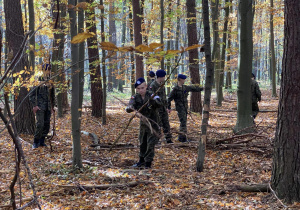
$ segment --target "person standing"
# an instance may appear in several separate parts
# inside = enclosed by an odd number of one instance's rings
[[[159,127],[157,123],[158,121],[158,114],[157,110],[162,104],[159,96],[155,96],[151,100],[151,93],[147,90],[147,86],[144,78],[140,78],[135,82],[136,94],[130,98],[128,107],[124,110],[128,113],[139,110],[146,103],[150,100],[148,104],[140,110],[140,113],[136,113],[137,117],[141,118],[141,114],[150,119],[146,121],[151,124],[151,129],[149,124],[145,124],[145,121],[140,120],[140,127],[139,136],[140,146],[139,161],[132,167],[140,167],[145,166],[145,168],[151,168],[152,162],[155,154],[154,151],[155,145],[159,139],[152,131],[152,129],[157,132],[159,131]]]
[[[256,117],[259,111],[258,102],[262,101],[261,100],[261,92],[258,84],[256,80],[255,81],[255,76],[252,72],[251,82],[251,86],[252,108],[252,113],[253,121],[255,124],[254,120]]]
[[[152,94],[155,94],[157,91],[157,94],[160,98],[162,102],[163,106],[162,105],[159,109],[159,125],[163,128],[164,136],[165,134],[165,139],[167,143],[173,143],[172,140],[172,135],[170,131],[169,117],[168,115],[167,106],[168,106],[166,94],[164,85],[166,73],[164,70],[157,70],[156,73],[156,80],[151,83],[149,89]]]
[[[189,92],[199,92],[203,90],[203,88],[195,85],[191,86],[184,85],[184,84],[186,80],[187,76],[182,74],[178,74],[177,81],[177,85],[173,88],[168,97],[168,111],[170,114],[171,110],[171,103],[173,99],[175,102],[175,106],[180,122],[180,133],[178,137],[178,141],[183,142],[187,142],[186,133],[187,135],[187,126],[188,102],[188,98]]]
[[[154,83],[155,79],[155,73],[153,71],[149,71],[149,75],[148,73],[150,80],[147,85],[148,90],[149,88],[153,81]]]
[[[36,116],[36,125],[35,132],[34,136],[33,149],[37,148],[40,146],[46,146],[45,141],[45,139],[49,131],[50,127],[50,123],[51,113],[54,112],[54,105],[55,95],[53,86],[48,82],[45,82],[45,83],[39,86],[33,87],[34,90],[30,93],[29,98],[30,101],[33,106],[33,111]],[[49,77],[51,69],[50,64],[45,64],[47,65],[43,65],[43,76],[39,77],[39,81],[45,81],[50,78]]]

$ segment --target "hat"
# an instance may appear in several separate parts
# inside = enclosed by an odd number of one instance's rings
[[[254,77],[254,80],[256,78],[254,73],[252,73],[252,77]]]
[[[50,70],[51,66],[50,64],[43,64],[42,66],[42,70],[46,70],[44,71]]]
[[[135,88],[136,88],[140,85],[145,82],[145,79],[142,77],[138,79],[137,80],[135,83]]]
[[[149,76],[151,77],[155,77],[155,73],[153,71],[149,71]]]
[[[186,79],[188,77],[186,75],[182,74],[178,74],[178,78],[182,79]]]
[[[156,76],[159,77],[165,77],[166,76],[166,72],[163,70],[161,69],[156,71]]]

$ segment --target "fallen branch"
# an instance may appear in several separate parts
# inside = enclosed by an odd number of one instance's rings
[[[219,109],[213,109],[215,110],[211,110],[211,112],[237,112],[237,110],[233,110]],[[277,110],[259,110],[259,112],[277,112]]]
[[[248,134],[237,135],[227,138],[219,140],[216,141],[216,144],[220,144],[227,141],[231,141],[237,138],[242,138],[250,136],[260,137],[263,138],[267,138],[267,136],[257,134],[253,133],[246,133]]]
[[[113,184],[95,185],[79,185],[86,190],[91,190],[95,189],[102,190],[106,190],[112,188],[120,188],[135,187],[139,185],[146,185],[151,184],[154,182],[146,181],[133,181],[135,182],[130,182],[126,184]],[[62,187],[68,189],[74,189],[78,188],[78,185],[59,185],[57,186]]]
[[[269,192],[271,191],[268,184],[255,184],[251,185],[232,185],[228,186],[229,188],[228,192],[229,191],[234,192],[238,191],[247,192]]]

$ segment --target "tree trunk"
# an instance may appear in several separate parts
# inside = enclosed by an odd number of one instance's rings
[[[78,59],[79,75],[79,109],[80,117],[82,113],[81,109],[82,110],[84,86],[84,69],[85,51],[85,42],[81,42],[80,44],[79,42],[79,55]],[[84,12],[82,8],[78,8],[78,33],[80,33],[84,32]],[[83,2],[85,2],[85,0],[77,0],[78,3]]]
[[[90,21],[86,21],[86,27],[89,31],[94,33],[96,35],[86,40],[88,41],[87,42],[88,49],[89,63],[90,77],[91,87],[91,96],[92,112],[92,116],[96,117],[98,118],[102,116],[102,107],[103,95],[101,77],[101,73],[99,57],[98,49],[97,44],[97,38],[95,13],[94,8],[90,7],[88,12],[87,10],[86,12],[86,16],[89,20]],[[92,0],[87,0],[88,3],[92,3],[94,1]]]
[[[209,118],[210,103],[212,87],[213,80],[214,76],[214,72],[211,55],[210,31],[209,16],[209,11],[208,0],[202,0],[203,15],[204,35],[204,48],[205,52],[206,68],[206,78],[204,96],[204,106],[203,110],[202,115],[201,135],[198,148],[198,155],[196,165],[196,169],[199,173],[203,171],[204,160],[205,156],[205,151],[207,136],[207,129]]]
[[[117,64],[116,59],[117,61],[117,57],[115,54],[108,59],[108,78],[107,91],[112,92],[114,87],[116,87],[115,82],[115,72],[117,68]],[[110,1],[109,4],[109,22],[109,42],[110,42],[116,45],[117,39],[116,28],[115,15],[113,14],[114,8],[114,1]]]
[[[102,66],[103,86],[103,92],[102,109],[102,124],[105,125],[106,125],[106,108],[107,92],[106,73],[106,65],[105,60],[106,54],[105,50],[102,50],[102,56],[101,60]],[[104,21],[104,8],[102,8],[101,11],[101,41],[104,42],[105,42],[105,38]],[[100,5],[103,5],[103,0],[100,0]]]
[[[142,44],[141,24],[141,19],[140,14],[141,16],[140,4],[139,0],[134,0],[132,1],[133,15],[134,34],[134,39],[135,47],[136,47]],[[136,78],[144,77],[143,64],[143,57],[137,53],[135,54],[136,66]]]
[[[164,0],[160,0],[160,7],[161,15],[160,30],[160,43],[163,44],[164,44],[164,32],[163,34],[164,28]],[[161,59],[161,63],[160,67],[161,69],[165,69],[164,58]],[[164,50],[164,46],[160,47],[163,49],[161,50]]]
[[[29,25],[30,37],[29,41],[30,45],[29,58],[29,67],[33,69],[34,71],[35,67],[35,53],[34,55],[35,49],[35,37],[34,33],[35,29],[35,20],[34,7],[33,0],[28,0],[29,19]]]
[[[6,36],[9,50],[13,52],[13,56],[15,56],[19,50],[20,47],[23,41],[24,35],[24,29],[22,19],[21,5],[19,0],[5,0],[4,3],[5,18],[6,24]],[[35,120],[34,115],[32,111],[32,106],[29,101],[28,95],[28,90],[24,87],[20,87],[19,92],[15,95],[14,108],[15,120],[18,133],[34,134],[34,128]],[[14,68],[14,72],[20,72],[26,66],[26,61],[24,57],[23,57]]]
[[[273,0],[270,0],[270,7],[271,11],[270,16],[270,44],[271,58],[270,67],[271,71],[272,85],[272,97],[277,97],[276,88],[276,61],[275,52],[274,41],[274,37],[273,16],[274,5],[273,4]]]
[[[198,44],[197,34],[196,17],[196,4],[195,0],[188,0],[186,1],[187,11],[187,26],[188,42],[188,46],[192,46],[193,45]],[[191,80],[192,84],[196,84],[200,85],[200,81],[198,55],[198,48],[191,50],[187,51],[189,52],[189,69],[191,76]],[[201,92],[192,92],[191,95],[191,110],[194,112],[201,112],[202,108],[201,96]]]
[[[274,143],[273,170],[272,172],[271,185],[278,197],[288,203],[296,202],[300,202],[300,163],[300,143],[299,139],[300,135],[300,123],[298,119],[300,119],[300,88],[298,84],[300,80],[300,60],[295,58],[300,58],[300,44],[299,40],[300,28],[300,5],[298,0],[286,0],[285,3],[284,44],[284,48],[281,85],[279,106],[278,111],[277,125]]]
[[[243,132],[244,133],[251,132],[254,130],[250,127],[253,125],[252,112],[251,89],[252,60],[253,56],[253,42],[252,37],[253,19],[252,0],[239,0],[239,53],[238,68],[239,74],[238,79],[237,98],[238,96],[237,111],[237,121],[234,130],[235,133]]]
[[[131,83],[131,95],[134,95],[135,93],[135,85],[134,87],[135,81],[135,71],[134,73],[135,67],[134,60],[134,56],[133,52],[130,52],[131,68],[131,75],[130,79]],[[129,13],[130,30],[130,39],[132,43],[134,41],[133,34],[133,15],[131,10]]]
[[[79,57],[79,53],[78,44],[71,44],[71,61],[72,65],[71,69],[72,79],[72,89],[71,110],[72,128],[73,150],[73,167],[76,168],[82,168],[81,148],[80,137],[80,115],[79,108],[80,100],[79,96],[80,92],[79,83],[79,79],[80,77],[78,72],[79,68],[78,61]],[[69,8],[70,25],[71,39],[76,35],[77,35],[77,17],[75,9]],[[75,0],[68,0],[68,4],[71,5],[75,5]]]

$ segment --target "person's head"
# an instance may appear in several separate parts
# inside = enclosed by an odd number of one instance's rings
[[[156,75],[157,79],[156,78],[157,82],[159,82],[160,83],[165,81],[166,72],[163,70],[161,69],[156,71]]]
[[[44,81],[50,79],[51,65],[49,64],[44,64],[42,65],[42,69],[39,79],[39,81]]]
[[[155,78],[155,73],[153,71],[149,71],[149,76],[151,79]]]
[[[255,80],[255,78],[256,78],[254,73],[252,73],[252,75],[251,79]]]
[[[142,96],[144,96],[146,92],[147,88],[147,87],[144,77],[143,79],[142,77],[138,79],[135,83],[136,92],[140,94]]]
[[[178,74],[177,78],[178,82],[178,85],[182,86],[184,84],[187,77],[186,75],[182,74]]]

